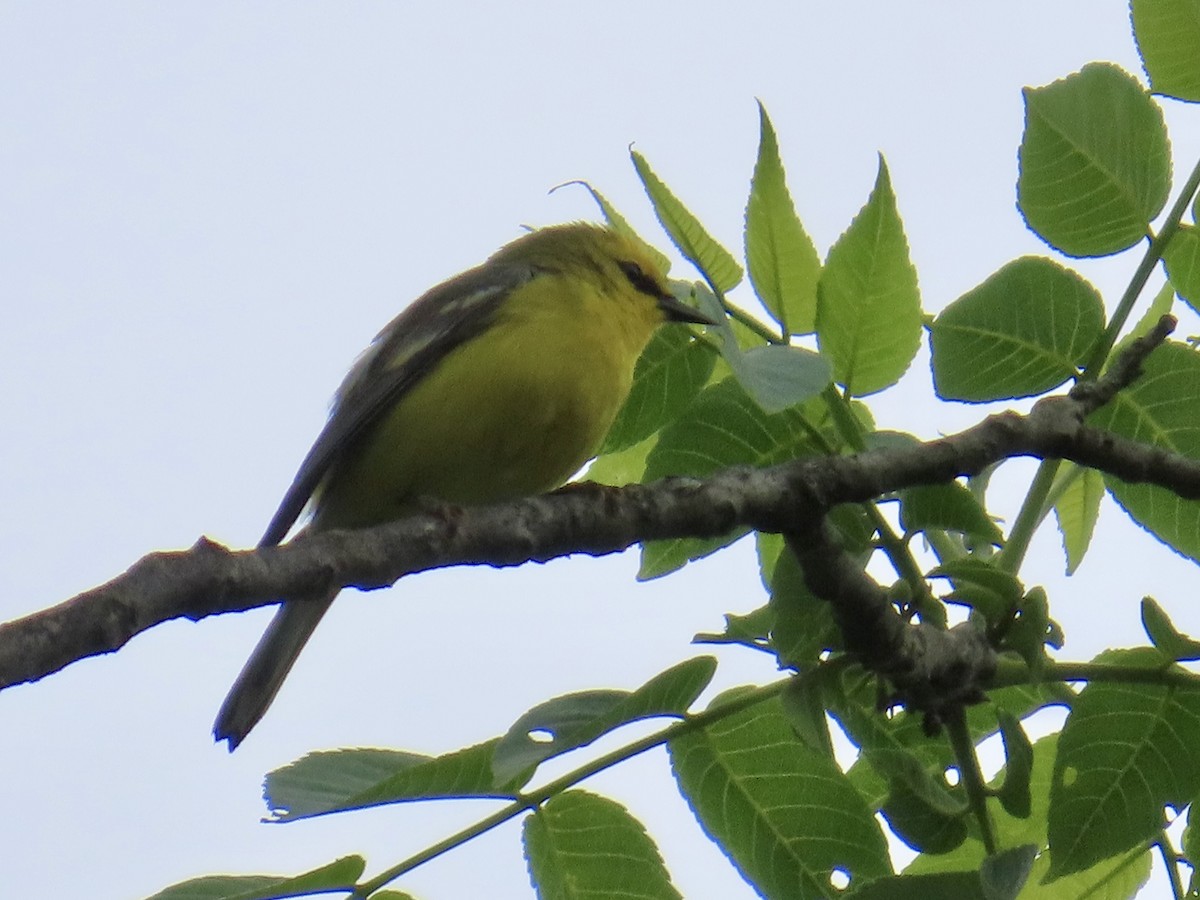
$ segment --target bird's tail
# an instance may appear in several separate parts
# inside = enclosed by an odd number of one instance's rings
[[[228,740],[231,753],[238,746],[266,712],[301,651],[334,599],[317,597],[309,600],[283,602],[238,676],[219,710],[213,729],[215,740]]]

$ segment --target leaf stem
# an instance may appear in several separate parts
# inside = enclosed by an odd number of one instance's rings
[[[1171,239],[1178,230],[1183,216],[1200,186],[1200,161],[1198,159],[1158,234],[1153,236],[1100,341],[1093,350],[1082,376],[1083,380],[1093,380],[1098,377],[1137,299]]]
[[[509,805],[415,854],[354,889],[348,900],[362,900],[402,875],[529,810],[534,810],[551,797],[604,770],[692,731],[702,728],[780,694],[793,678],[788,677],[754,689],[729,701],[688,717],[661,730],[610,752],[548,783],[539,789],[522,795]]]
[[[1046,661],[1040,674],[1036,674],[1022,661],[1006,657],[1001,659],[991,686],[995,688],[1029,684],[1056,682],[1108,682],[1157,685],[1165,687],[1200,688],[1200,673],[1188,671],[1177,666],[1153,668],[1100,663],[1078,663]]]
[[[1171,844],[1165,828],[1160,831],[1155,843],[1161,854],[1171,884],[1173,900],[1182,900],[1186,895],[1179,873],[1178,868],[1180,857]]]
[[[935,600],[907,543],[897,535],[875,502],[865,502],[860,505],[867,514],[880,537],[881,546],[896,572],[910,587],[914,604],[925,621],[944,628],[947,621],[944,607]],[[854,416],[848,396],[839,393],[832,383],[823,390],[822,396],[840,437],[856,454],[867,450],[865,436],[860,423]],[[834,449],[826,443],[826,452],[832,454]]]
[[[1108,877],[1099,879],[1078,896],[1077,900],[1084,900],[1101,895],[1109,897],[1110,882],[1120,873],[1138,862],[1143,855],[1153,848],[1156,838],[1150,838],[1127,851],[1116,867],[1109,871]]]
[[[980,827],[981,838],[989,857],[997,852],[998,847],[992,821],[987,809],[988,790],[980,769],[977,755],[963,709],[959,707],[946,720],[947,733],[958,763],[958,767],[970,806]]]
[[[1177,231],[1188,206],[1200,185],[1200,161],[1198,159],[1158,234],[1153,235],[1104,333],[1093,349],[1080,379],[1086,381],[1095,380],[1099,375],[1140,294],[1169,242]],[[997,558],[997,566],[1013,574],[1019,571],[1033,535],[1049,509],[1047,501],[1060,464],[1059,460],[1048,460],[1041,463],[1016,518],[1007,543]]]
[[[1038,468],[1027,494],[1017,515],[1005,545],[996,556],[996,565],[1003,571],[1014,574],[1019,571],[1033,536],[1045,515],[1047,500],[1062,460],[1043,460]]]
[[[756,317],[727,301],[723,293],[713,288],[713,293],[717,297],[723,308],[729,316],[761,337],[769,343],[779,345],[786,345],[791,342],[786,335],[782,338],[766,325],[759,321]]]

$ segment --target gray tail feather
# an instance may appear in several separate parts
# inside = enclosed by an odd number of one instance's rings
[[[230,753],[238,746],[266,712],[301,651],[333,601],[333,597],[283,602],[231,688],[219,711],[213,728],[216,741],[228,740]]]

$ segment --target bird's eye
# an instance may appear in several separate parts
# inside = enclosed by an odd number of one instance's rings
[[[659,299],[663,294],[663,288],[636,263],[631,261],[619,261],[618,265],[633,287],[638,291]]]

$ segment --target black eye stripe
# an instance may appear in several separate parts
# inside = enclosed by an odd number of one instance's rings
[[[659,299],[663,294],[663,290],[653,278],[645,273],[637,263],[630,261],[619,261],[618,265],[633,287],[638,291]]]

